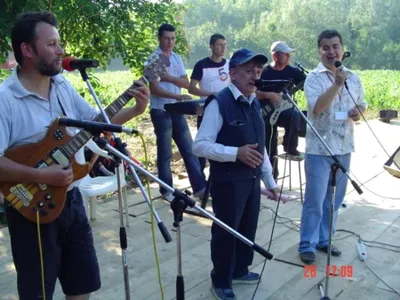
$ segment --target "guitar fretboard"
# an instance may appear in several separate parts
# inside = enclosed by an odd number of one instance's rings
[[[61,151],[69,158],[70,158],[86,144],[93,136],[92,134],[84,130],[82,130],[73,137],[71,139],[68,143],[61,147]],[[132,97],[128,94],[128,90],[132,88],[136,88],[137,87],[133,84],[106,108],[105,112],[110,120],[113,117],[130,101]],[[92,121],[100,122],[104,122],[104,118],[102,114],[100,114]],[[146,84],[147,80],[143,77],[138,80]]]

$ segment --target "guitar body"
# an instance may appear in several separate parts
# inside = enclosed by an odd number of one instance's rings
[[[93,136],[89,133],[82,130],[73,137],[68,134],[64,127],[61,127],[56,119],[51,125],[45,137],[41,142],[17,147],[10,149],[5,153],[5,157],[17,163],[34,168],[44,168],[54,164],[71,165],[74,177],[73,181],[79,180],[88,174],[89,170],[89,163],[81,165],[75,161],[75,153],[81,149]],[[37,223],[37,212],[39,212],[39,223],[44,224],[53,222],[61,213],[64,208],[67,190],[68,186],[61,187],[49,186],[32,182],[28,183],[16,183],[0,182],[0,190],[3,194],[5,199],[26,218],[31,221]],[[166,68],[171,65],[169,59],[165,54],[151,56],[145,64],[144,77],[138,80],[146,84],[153,81],[166,72]],[[136,89],[135,83],[104,110],[110,120],[123,107],[129,102],[132,97],[128,93],[129,89]],[[101,114],[96,117],[94,121],[104,122]]]
[[[278,119],[281,112],[285,111],[285,110],[293,108],[293,105],[289,100],[285,94],[281,92],[280,95],[280,104],[275,106],[271,103],[264,104],[262,107],[262,116],[265,117],[272,111],[273,111],[270,117],[269,121],[271,126],[275,125]],[[292,94],[294,94],[298,91],[303,88],[304,84],[304,81],[296,85],[296,87],[292,90]]]
[[[26,218],[33,222],[37,223],[37,212],[39,212],[39,223],[44,224],[53,222],[61,213],[65,204],[66,194],[68,186],[59,187],[51,186],[35,183],[13,183],[1,182],[0,189],[4,195],[5,200],[7,201]],[[64,127],[59,126],[57,122],[53,122],[48,131],[45,138],[39,143],[25,145],[9,149],[4,156],[15,162],[29,167],[42,168],[54,164],[66,164],[70,163],[73,171],[74,181],[81,179],[89,173],[89,164],[80,165],[76,162],[73,153],[71,156],[63,154],[61,150],[72,138],[66,131]]]

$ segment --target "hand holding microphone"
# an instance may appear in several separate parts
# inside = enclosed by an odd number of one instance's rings
[[[347,78],[347,73],[344,69],[340,61],[336,61],[335,64],[336,69],[335,78],[335,84],[339,85],[337,86],[342,86],[344,85]]]

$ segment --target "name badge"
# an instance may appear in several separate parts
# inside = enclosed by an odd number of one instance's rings
[[[335,112],[335,120],[338,121],[343,121],[348,119],[349,118],[348,113],[349,112]]]

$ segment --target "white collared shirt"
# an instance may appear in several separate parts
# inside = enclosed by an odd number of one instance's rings
[[[367,107],[364,97],[364,89],[360,79],[355,73],[345,67],[344,70],[349,74],[346,81],[351,95],[344,86],[335,97],[332,103],[325,111],[318,115],[313,113],[315,105],[319,96],[324,93],[333,85],[335,75],[320,62],[319,65],[308,75],[304,86],[304,90],[307,101],[308,110],[307,117],[316,130],[335,155],[342,155],[354,152],[354,122],[350,117],[346,120],[336,120],[335,117],[336,112],[348,112],[355,107],[354,101],[360,106]],[[320,155],[331,155],[325,147],[316,134],[309,128],[307,128],[306,139],[306,153]]]
[[[208,158],[208,159],[220,162],[235,162],[237,158],[238,147],[226,146],[215,142],[223,124],[223,119],[220,113],[217,101],[214,98],[207,106],[203,114],[203,119],[193,144],[193,152],[196,156]],[[267,189],[275,189],[277,186],[272,174],[272,168],[265,147],[264,148],[263,162],[261,169],[261,178]],[[250,104],[253,102],[256,97],[254,93],[248,98],[243,96],[243,95],[232,82],[228,87],[236,100],[241,96],[248,100]]]

